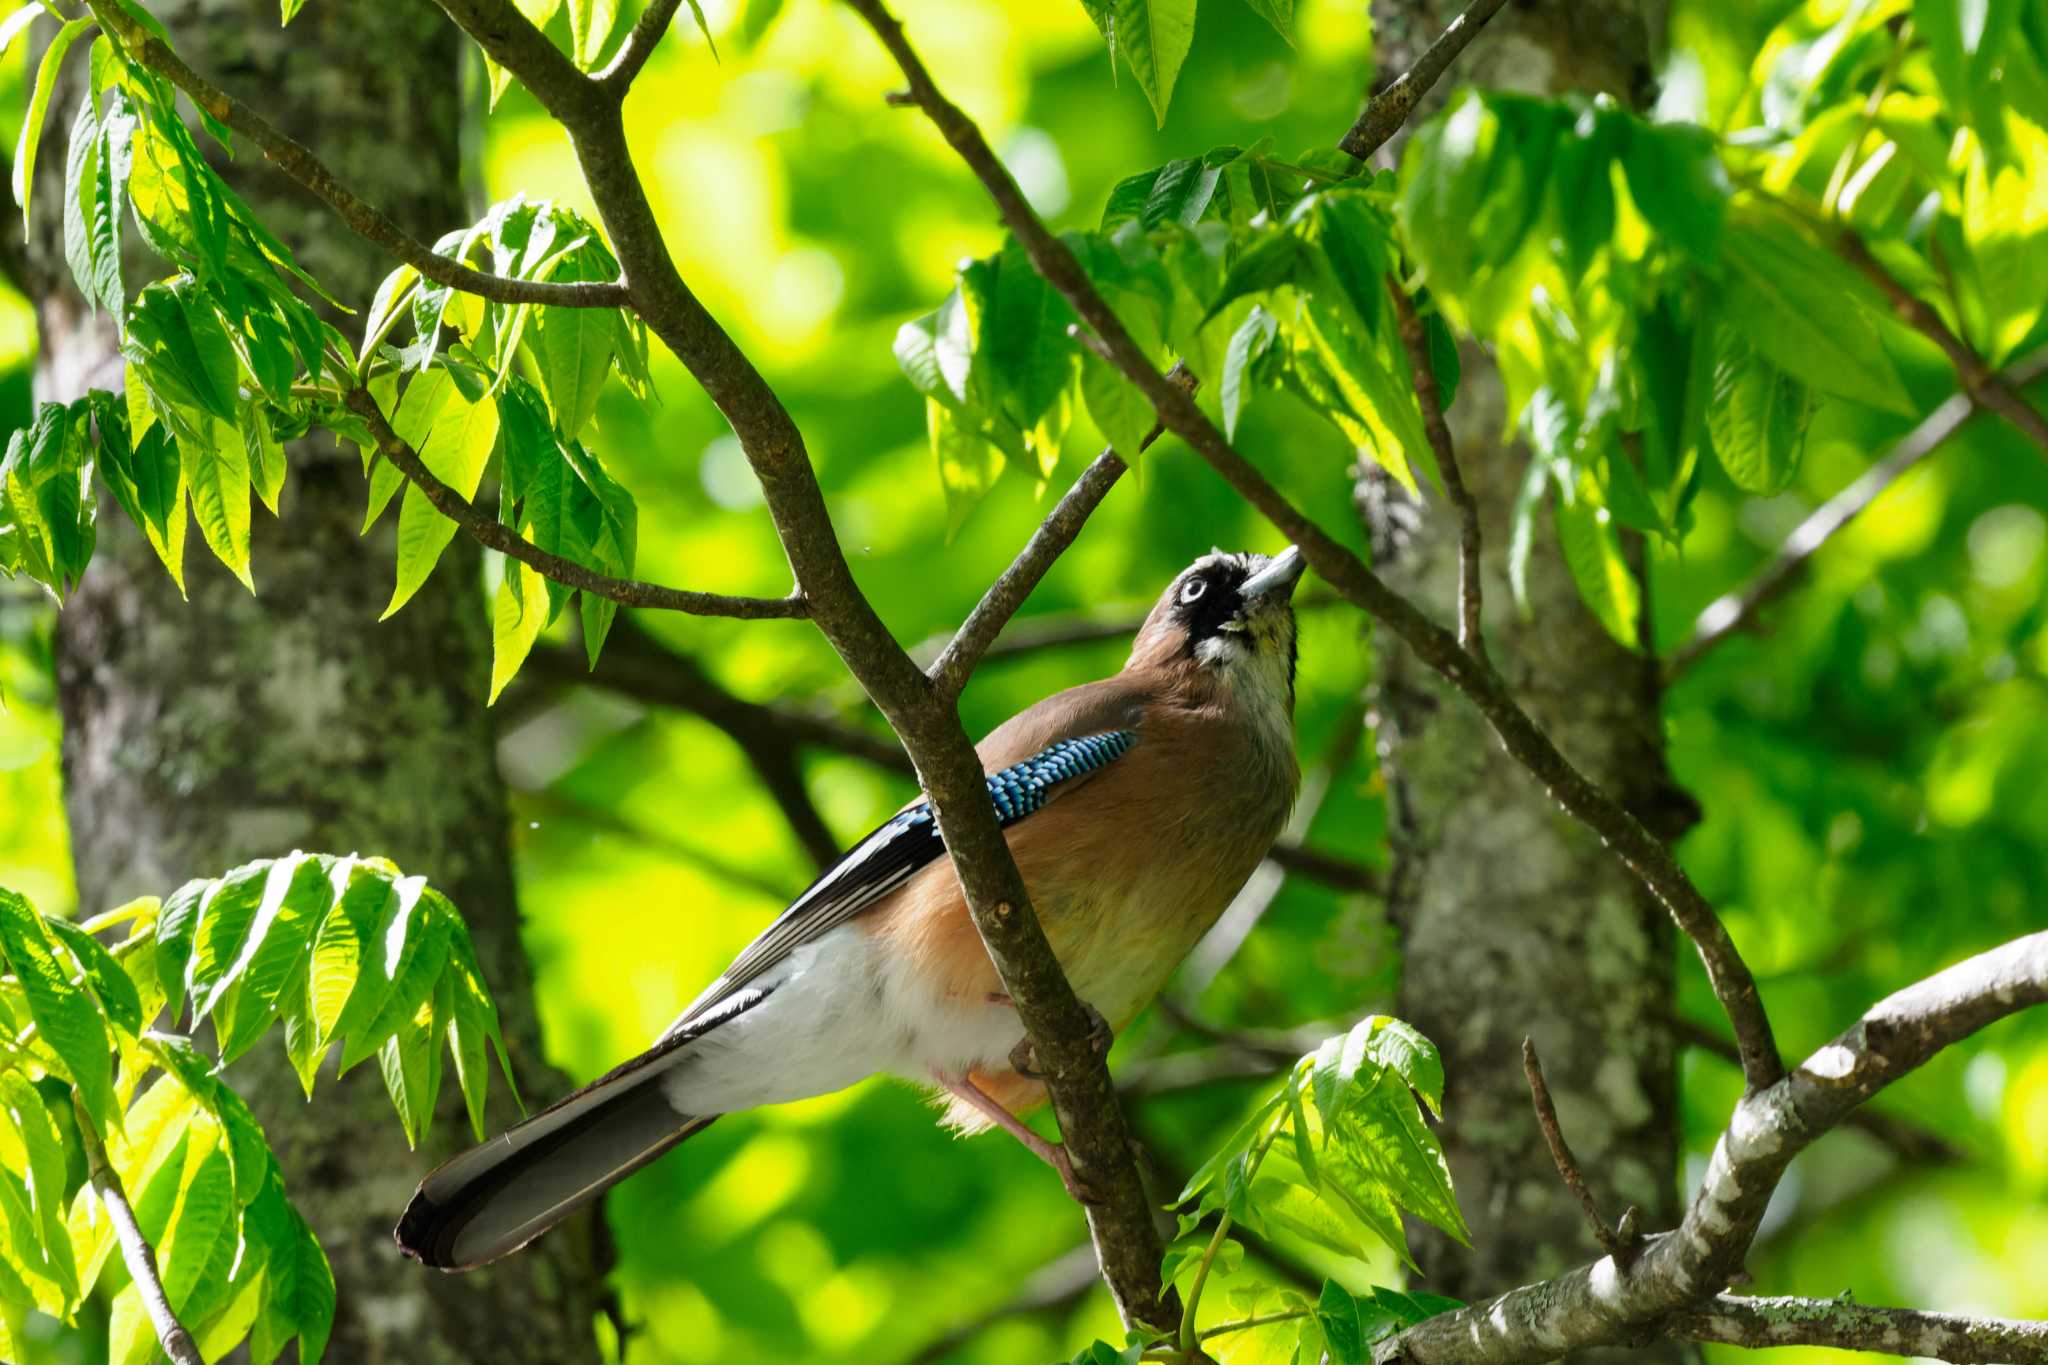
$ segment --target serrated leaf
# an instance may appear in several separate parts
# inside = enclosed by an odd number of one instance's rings
[[[159,911],[155,926],[156,962],[159,980],[165,994],[174,1006],[174,1018],[186,992],[186,975],[202,904],[211,884],[209,879],[194,879],[183,884],[166,899]]]
[[[488,701],[494,703],[525,661],[544,627],[548,624],[551,608],[547,582],[541,575],[516,561],[506,560],[503,575],[492,597],[492,675]]]
[[[1423,1122],[1406,1083],[1390,1072],[1382,1072],[1378,1084],[1347,1112],[1342,1128],[1355,1130],[1362,1140],[1347,1143],[1345,1148],[1379,1179],[1398,1202],[1463,1244],[1469,1244],[1469,1234],[1456,1201],[1447,1164],[1438,1140]]]
[[[388,968],[391,979],[375,1014],[349,1032],[338,1067],[343,1073],[378,1050],[390,1038],[409,1035],[408,1031],[418,1027],[418,1017],[427,1009],[450,949],[448,919],[452,914],[437,891],[421,889],[418,907],[406,923],[403,944],[396,967]],[[421,1118],[422,1111],[414,1110],[414,1120]],[[409,1131],[418,1134],[416,1123]]]
[[[1226,436],[1235,441],[1237,426],[1249,394],[1252,366],[1271,346],[1277,334],[1277,321],[1264,307],[1255,305],[1244,321],[1232,336],[1226,350],[1224,367],[1219,387],[1220,402]]]
[[[429,470],[468,499],[473,499],[498,437],[501,416],[496,400],[472,401],[460,393],[446,370],[436,370],[413,381],[415,386],[439,379],[449,390],[416,452]],[[456,531],[456,525],[436,509],[417,485],[407,487],[401,509],[398,533],[397,579],[391,599],[380,619],[389,618],[422,586]]]
[[[177,443],[181,459],[181,471],[201,534],[218,559],[253,593],[251,570],[251,522],[250,501],[253,488],[247,455],[239,430],[227,422],[193,415],[194,429],[179,436]]]
[[[193,951],[183,985],[192,1003],[192,1018],[195,1024],[206,1019],[244,961],[243,946],[265,900],[265,889],[275,865],[266,860],[238,867],[210,884],[200,907]]]
[[[277,1016],[279,995],[302,986],[312,939],[332,903],[332,858],[298,854],[273,863],[264,885],[262,901],[246,935],[236,962],[225,977],[223,1007],[216,1016],[216,1042],[222,1065],[230,1063],[253,1046]]]
[[[1556,519],[1560,545],[1582,600],[1614,639],[1632,649],[1637,646],[1641,591],[1622,553],[1609,510],[1597,504],[1590,474],[1582,471],[1577,476],[1582,489],[1577,496],[1557,500]]]
[[[40,1257],[42,1274],[55,1286],[66,1309],[78,1298],[81,1288],[66,1221],[67,1162],[63,1139],[41,1093],[17,1072],[0,1073],[0,1105],[4,1105],[7,1120],[21,1140],[25,1153],[26,1180],[23,1187],[38,1237],[32,1251],[21,1247],[22,1254]]]
[[[104,1129],[119,1127],[122,1118],[112,1087],[111,1046],[98,1005],[59,962],[41,916],[19,895],[0,887],[0,952],[21,986],[30,1015],[43,1039],[61,1061],[85,1102],[88,1114]]]

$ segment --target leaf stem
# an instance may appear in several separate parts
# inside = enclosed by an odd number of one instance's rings
[[[1205,1250],[1188,1293],[1180,1324],[1179,1339],[1182,1353],[1192,1355],[1202,1337],[1196,1330],[1196,1317],[1205,1284],[1217,1256],[1233,1222],[1232,1216],[1226,1207],[1221,1214],[1218,1224]],[[1264,1132],[1248,1156],[1245,1184],[1249,1187],[1265,1155],[1276,1139],[1281,1126],[1281,1120],[1276,1120]]]
[[[166,1355],[177,1365],[205,1365],[190,1333],[177,1318],[169,1302],[154,1251],[143,1234],[124,1189],[109,1160],[101,1135],[81,1095],[74,1087],[71,1099],[88,1164],[89,1180],[113,1226],[126,1265]]]
[[[1312,1309],[1289,1309],[1267,1314],[1253,1315],[1243,1319],[1218,1325],[1199,1333],[1198,1341],[1206,1341],[1216,1337],[1281,1322],[1297,1320],[1312,1315]]]

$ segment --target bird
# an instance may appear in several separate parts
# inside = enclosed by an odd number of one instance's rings
[[[509,1255],[724,1114],[830,1093],[882,1072],[928,1085],[947,1107],[942,1121],[965,1135],[1001,1126],[1054,1168],[1076,1198],[1091,1199],[1061,1145],[1037,1135],[1019,1118],[1046,1098],[1021,1021],[979,937],[927,802],[915,801],[854,846],[752,941],[649,1049],[511,1129],[439,1166],[421,1182],[394,1231],[401,1252],[433,1269],[465,1271]],[[1300,785],[1292,725],[1298,641],[1291,598],[1305,561],[1293,546],[1274,556],[1213,550],[1173,578],[1147,616],[1119,673],[1054,694],[1002,724],[977,746],[998,816],[1050,945],[1094,1022],[1101,1047],[1139,1013],[1248,880],[1282,830]]]

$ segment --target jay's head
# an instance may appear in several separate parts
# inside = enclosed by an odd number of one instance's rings
[[[1305,566],[1299,550],[1291,547],[1276,556],[1215,551],[1195,561],[1166,588],[1138,634],[1131,660],[1132,666],[1190,664],[1249,696],[1264,694],[1291,710],[1296,658],[1296,625],[1290,598]]]

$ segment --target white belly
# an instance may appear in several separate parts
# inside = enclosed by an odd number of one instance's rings
[[[1000,1069],[1024,1034],[1016,1013],[1009,1005],[944,1000],[901,966],[901,960],[877,952],[869,935],[859,925],[848,923],[799,948],[755,985],[775,987],[766,999],[692,1043],[663,1080],[664,1090],[680,1113],[712,1115],[826,1094],[883,1071],[928,1084],[934,1071],[957,1076],[971,1069]]]

